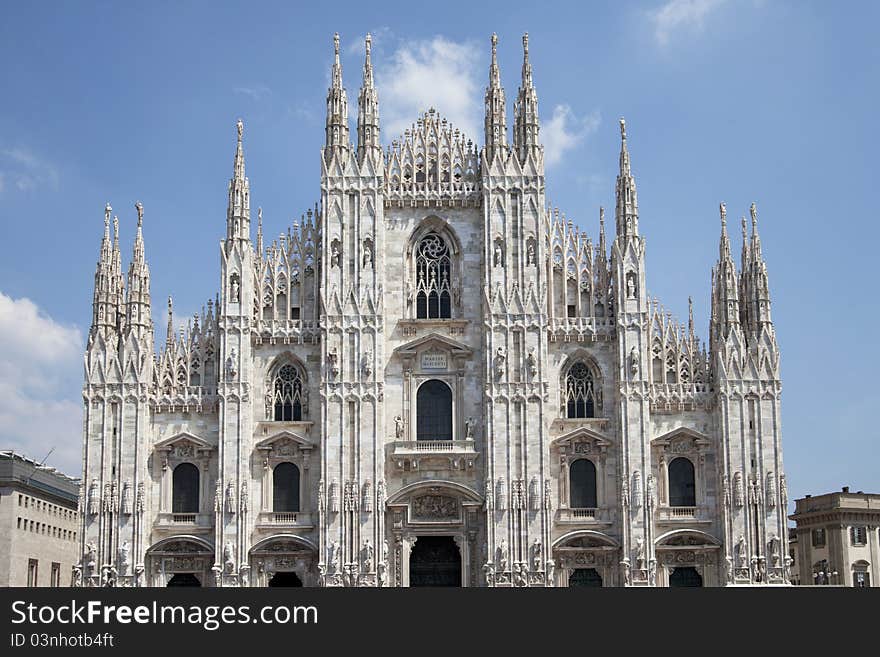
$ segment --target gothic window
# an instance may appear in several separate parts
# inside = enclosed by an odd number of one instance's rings
[[[693,464],[688,458],[680,457],[671,461],[668,466],[669,480],[669,492],[670,506],[675,507],[689,507],[696,506],[695,491],[695,473]]]
[[[570,508],[594,508],[598,506],[597,502],[596,467],[589,459],[579,459],[570,464]]]
[[[420,386],[417,393],[417,440],[435,440],[449,441],[453,439],[452,432],[452,392],[448,385],[438,380],[430,380]]]
[[[423,319],[451,318],[451,255],[448,243],[438,234],[430,231],[419,243],[416,250],[416,318]]]
[[[172,513],[199,513],[199,472],[197,467],[190,463],[182,463],[174,467],[172,481]]]
[[[267,409],[268,416],[275,421],[301,421],[303,417],[303,392],[304,382],[301,373],[297,367],[290,363],[286,363],[279,367],[269,383],[268,389],[270,398],[270,403]]]
[[[569,370],[565,380],[564,395],[564,405],[567,418],[588,418],[595,417],[594,378],[590,368],[584,363],[579,361],[573,364]]]
[[[294,464],[289,462],[283,462],[274,467],[273,474],[273,512],[296,512],[300,510],[300,469]]]

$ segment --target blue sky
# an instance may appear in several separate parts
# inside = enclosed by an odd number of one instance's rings
[[[616,118],[625,115],[646,243],[649,291],[680,319],[687,316],[687,296],[693,294],[699,333],[707,337],[710,270],[717,257],[719,201],[726,201],[738,255],[737,220],[755,200],[773,297],[773,315],[782,351],[784,453],[792,497],[841,487],[880,492],[878,430],[873,418],[880,401],[874,379],[880,364],[872,330],[880,318],[874,292],[878,230],[872,192],[876,169],[880,47],[874,33],[880,14],[879,4],[736,0],[647,0],[627,3],[543,3],[539,6],[445,2],[440,10],[416,11],[413,3],[359,3],[326,13],[327,4],[154,2],[139,8],[112,2],[8,3],[0,30],[3,102],[0,106],[0,222],[6,253],[0,261],[0,448],[12,447],[40,459],[54,445],[49,462],[75,474],[79,469],[82,348],[90,321],[92,282],[107,200],[120,218],[124,259],[130,258],[137,200],[142,201],[158,339],[164,340],[164,299],[172,293],[180,315],[190,315],[215,294],[237,117],[244,119],[246,156],[254,209],[262,205],[266,235],[277,235],[319,198],[319,158],[334,31],[341,33],[344,76],[354,120],[362,66],[363,34],[372,32],[385,143],[431,104],[479,141],[491,32],[499,34],[499,59],[510,115],[520,76],[522,32],[528,31],[547,156],[548,199],[595,236],[599,205],[613,208],[619,137]]]

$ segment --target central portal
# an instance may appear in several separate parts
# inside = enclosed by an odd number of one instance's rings
[[[460,587],[462,580],[462,567],[459,549],[452,536],[419,536],[410,555],[410,587]]]

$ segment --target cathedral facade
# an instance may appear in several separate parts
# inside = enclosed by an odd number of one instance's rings
[[[379,98],[373,81],[369,36],[357,106],[357,136],[351,134],[337,38],[327,108],[319,203],[272,243],[264,245],[261,210],[254,231],[240,120],[220,260],[219,293],[178,334],[169,298],[165,346],[155,353],[148,267],[142,234],[143,207],[137,203],[137,232],[127,277],[123,274],[117,221],[106,206],[85,365],[81,559],[72,577],[81,586],[699,586],[788,584],[786,489],[781,450],[779,353],[771,320],[767,272],[752,204],[750,235],[743,218],[741,265],[734,264],[722,203],[720,250],[712,281],[709,346],[697,339],[693,314],[681,324],[646,294],[646,253],[625,124],[622,119],[615,210],[608,238],[602,208],[595,242],[546,204],[543,148],[527,36],[510,137],[493,35],[482,148],[430,108],[386,150],[380,144]]]

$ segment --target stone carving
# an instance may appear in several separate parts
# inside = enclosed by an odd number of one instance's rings
[[[496,490],[496,502],[495,507],[500,511],[507,510],[507,489],[505,479],[502,477],[498,479]]]
[[[218,480],[216,484],[214,498],[214,510],[216,514],[222,511],[222,493],[221,482]]]
[[[235,498],[234,487],[232,482],[228,482],[226,487],[225,494],[225,507],[227,513],[235,513]]]
[[[513,573],[514,585],[518,587],[523,587],[527,585],[527,575],[526,570],[523,564],[517,561],[514,565]]]
[[[331,244],[331,259],[330,263],[332,268],[339,267],[340,263],[340,249],[338,240],[333,240]]]
[[[653,474],[649,474],[647,478],[647,502],[650,508],[654,508],[656,504],[656,492],[655,479]]]
[[[539,488],[539,483],[537,477],[533,476],[529,483],[528,495],[529,503],[529,509],[532,511],[538,511],[541,507]]]
[[[235,567],[234,554],[234,547],[232,541],[226,541],[223,552],[224,566],[227,573],[233,572]]]
[[[370,513],[373,511],[373,507],[372,484],[368,479],[363,485],[362,494],[362,508],[365,512]]]
[[[530,349],[528,354],[526,358],[526,368],[527,374],[529,378],[534,378],[537,374],[537,360],[534,354],[534,349]]]
[[[361,554],[363,567],[363,572],[368,573],[372,572],[373,568],[374,549],[369,539],[365,539],[364,544],[361,550]]]
[[[532,266],[535,264],[535,252],[534,243],[530,240],[527,246],[527,265]]]
[[[742,474],[739,472],[734,473],[734,482],[733,486],[734,494],[734,503],[736,507],[740,508],[744,506],[744,491]]]
[[[136,500],[135,505],[135,509],[138,514],[143,513],[145,501],[144,500],[145,495],[144,492],[144,482],[139,482],[137,486]]]
[[[748,568],[748,561],[746,544],[744,536],[740,535],[736,544],[735,550],[736,560],[736,564],[738,568]]]
[[[635,274],[631,272],[632,273],[627,274],[626,280],[627,296],[627,300],[635,300],[636,296],[636,291]]]
[[[237,373],[236,359],[237,360],[235,348],[232,348],[229,355],[226,360],[225,366],[226,376],[227,380],[235,380]]]
[[[780,539],[773,533],[768,543],[768,553],[770,557],[772,567],[779,567],[781,560]]]
[[[372,351],[366,350],[364,353],[362,360],[362,371],[365,378],[369,378],[372,374],[373,370],[372,359]]]
[[[249,499],[248,488],[247,484],[243,482],[241,486],[239,504],[241,512],[246,513],[248,512],[249,504]]]
[[[533,543],[530,549],[532,562],[532,570],[537,573],[541,568],[542,552],[542,544],[538,538],[535,538]]]
[[[386,485],[384,480],[379,480],[377,487],[376,495],[378,507],[380,511],[385,511],[386,491]]]
[[[458,517],[458,504],[456,499],[451,497],[441,495],[429,494],[413,498],[412,503],[412,513],[414,518],[429,519],[433,520],[442,519],[450,519]]]
[[[779,490],[780,502],[783,507],[787,507],[788,503],[786,476],[787,475],[781,474],[779,478]]]
[[[119,549],[119,554],[120,574],[127,575],[130,564],[130,547],[129,542],[125,539]]]
[[[465,439],[473,439],[473,431],[475,422],[473,417],[468,417],[465,423]]]
[[[240,283],[238,274],[233,273],[230,278],[230,301],[234,303],[240,303]]]
[[[404,433],[404,421],[401,415],[397,415],[394,420],[395,424],[395,439],[399,440],[403,439]]]
[[[485,487],[484,504],[487,511],[493,510],[494,506],[494,500],[495,494],[493,489],[493,485],[491,480],[487,479],[486,482]]]
[[[729,508],[731,502],[730,495],[730,491],[727,477],[722,477],[722,498],[723,504],[725,508]]]
[[[766,483],[767,490],[766,495],[767,503],[770,508],[775,508],[777,501],[776,479],[772,470],[767,475],[767,485]]]
[[[363,261],[362,259],[364,269],[372,268],[373,260],[373,250],[372,243],[369,239],[365,239],[363,245]]]
[[[495,378],[499,379],[503,378],[505,370],[506,356],[505,351],[503,346],[499,346],[496,350],[496,354],[493,361],[494,367]]]
[[[511,508],[515,510],[520,510],[525,508],[524,498],[523,483],[522,479],[516,479],[511,481]]]
[[[329,564],[329,570],[330,574],[336,574],[340,572],[340,547],[337,541],[332,541],[329,546],[328,550],[329,556],[328,560]]]
[[[634,378],[638,375],[639,369],[639,354],[638,350],[636,346],[632,346],[629,353],[629,361],[631,374]]]
[[[130,481],[126,481],[123,486],[121,498],[121,513],[125,515],[131,515],[133,510],[132,499],[132,489]]]
[[[642,507],[642,482],[640,470],[634,470],[632,477],[632,503],[631,501],[632,508],[637,509]]]
[[[504,261],[502,244],[500,239],[496,239],[494,249],[494,265],[497,267],[504,267]]]
[[[94,516],[98,514],[100,509],[100,503],[99,488],[97,479],[93,479],[90,485],[88,493],[88,511],[89,515]]]
[[[336,347],[334,347],[327,353],[327,369],[329,374],[331,378],[335,379],[339,375],[338,356],[338,352]]]
[[[358,510],[358,486],[356,481],[345,481],[343,500],[343,510],[349,512]]]
[[[550,510],[552,507],[552,492],[551,483],[549,479],[544,479],[543,505],[544,509]]]
[[[509,554],[507,542],[505,538],[502,538],[497,549],[496,563],[498,564],[498,570],[501,574],[508,570],[508,562]]]
[[[330,482],[329,493],[329,511],[332,513],[339,513],[339,484],[335,478]]]
[[[97,563],[97,549],[95,544],[92,540],[86,544],[86,548],[84,558],[84,562],[88,576],[94,576]]]
[[[640,570],[644,569],[645,559],[645,554],[644,543],[643,539],[639,537],[636,542],[634,553],[634,559],[635,567]]]

